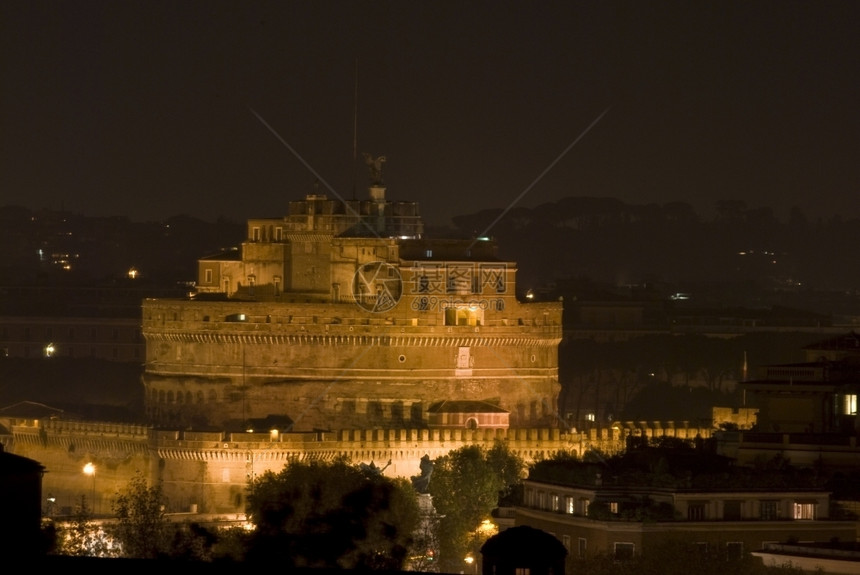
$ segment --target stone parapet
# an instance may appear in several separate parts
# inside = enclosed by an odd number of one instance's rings
[[[420,459],[425,456],[434,460],[464,446],[478,445],[488,449],[500,440],[527,464],[561,451],[581,456],[587,450],[597,450],[607,454],[621,453],[626,447],[625,439],[632,433],[654,437],[670,434],[688,439],[710,437],[712,429],[686,427],[678,428],[668,424],[626,427],[618,426],[577,431],[549,428],[514,429],[363,429],[293,433],[235,433],[224,431],[165,430],[139,426],[89,422],[53,421],[32,421],[29,425],[13,425],[10,451],[41,462],[46,466],[45,491],[61,502],[64,509],[73,508],[82,496],[98,501],[102,513],[108,510],[111,499],[139,471],[152,483],[161,482],[170,503],[168,512],[182,512],[194,507],[201,513],[241,513],[244,509],[244,494],[249,480],[268,472],[278,472],[292,461],[327,460],[344,457],[357,464],[374,465],[387,476],[407,478],[420,475]],[[95,480],[84,475],[82,469],[86,462],[93,462],[97,470]]]

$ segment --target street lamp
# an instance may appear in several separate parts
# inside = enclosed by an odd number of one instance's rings
[[[477,563],[474,556],[470,554],[464,558],[464,560],[470,568],[469,571],[475,575],[477,575]]]
[[[83,468],[83,472],[87,475],[92,476],[92,501],[93,513],[95,516],[95,479],[96,467],[92,462],[88,462]]]
[[[54,513],[54,507],[56,502],[56,498],[51,494],[49,493],[47,500],[47,511],[46,513],[48,517],[53,517]]]

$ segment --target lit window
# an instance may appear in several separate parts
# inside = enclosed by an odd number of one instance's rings
[[[851,394],[844,396],[844,414],[849,415],[857,415],[857,394]]]
[[[213,270],[211,269],[206,269],[204,273],[204,283],[207,284],[211,284],[213,281]]]
[[[589,504],[590,504],[589,500],[585,498],[581,498],[583,499],[580,499],[580,514],[584,516],[588,515]]]
[[[571,496],[565,496],[565,513],[570,514],[575,514],[575,499]]]
[[[556,494],[552,494],[551,497],[551,510],[555,512],[561,511],[560,510],[560,499],[558,495]]]
[[[795,502],[793,508],[794,509],[793,518],[797,520],[811,520],[815,519],[815,503],[809,502]]]
[[[614,501],[613,501],[609,503],[609,509],[611,513],[616,514],[619,512],[619,506],[618,502]]]

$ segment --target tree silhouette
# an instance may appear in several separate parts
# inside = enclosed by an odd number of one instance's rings
[[[110,546],[104,532],[99,524],[94,521],[92,510],[88,507],[86,496],[81,496],[81,503],[76,512],[69,522],[58,529],[56,535],[56,548],[53,550],[54,554],[71,556],[90,557],[112,557],[117,555],[117,550]]]
[[[408,480],[387,478],[370,466],[363,468],[350,464],[346,458],[340,458],[332,462],[316,461],[290,463],[279,473],[268,472],[253,481],[249,488],[246,511],[249,519],[256,527],[249,539],[246,560],[270,563],[275,560],[283,567],[298,567],[391,570],[403,569],[419,520],[419,511],[415,492]]]
[[[150,559],[169,555],[169,545],[172,529],[164,511],[166,500],[160,484],[149,486],[145,477],[139,470],[125,488],[118,492],[111,508],[119,521],[113,529],[115,538],[121,543],[123,557]]]
[[[450,452],[445,456],[435,460],[433,475],[429,487],[434,506],[440,517],[439,536],[440,555],[439,567],[442,572],[458,572],[462,570],[464,558],[469,554],[476,556],[483,541],[477,536],[484,521],[490,519],[492,510],[498,507],[500,498],[508,495],[522,479],[525,469],[524,463],[501,442],[497,442],[489,451],[479,446],[467,446]]]

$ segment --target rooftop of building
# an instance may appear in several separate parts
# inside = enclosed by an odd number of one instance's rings
[[[860,335],[853,331],[830,338],[815,342],[804,347],[805,350],[840,351],[852,351],[860,355]]]
[[[706,446],[693,447],[679,440],[666,447],[637,447],[634,440],[625,453],[606,457],[588,453],[581,459],[562,452],[532,465],[528,478],[532,481],[574,487],[605,490],[626,489],[655,489],[677,491],[710,491],[733,492],[785,490],[798,491],[819,491],[825,488],[824,481],[811,470],[792,467],[787,460],[776,459],[753,466],[737,465],[734,459],[714,453]]]

